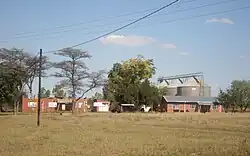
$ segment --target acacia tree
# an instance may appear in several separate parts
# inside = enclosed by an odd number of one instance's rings
[[[39,57],[35,56],[30,56],[28,60],[27,58],[27,65],[30,67],[28,75],[26,84],[29,90],[30,97],[33,97],[33,89],[32,89],[35,78],[37,78],[39,74]],[[42,66],[41,70],[42,74],[41,73],[42,77],[46,77],[47,76],[46,71],[47,70],[52,67],[51,66],[51,65],[47,56],[43,56],[42,59]]]
[[[64,78],[58,83],[68,90],[73,100],[72,113],[74,113],[75,106],[76,102],[80,99],[88,92],[95,88],[103,85],[104,83],[104,76],[105,72],[101,70],[102,71],[94,72],[89,72],[88,68],[85,64],[83,60],[84,59],[89,59],[91,56],[86,51],[82,51],[81,49],[66,48],[61,50],[55,54],[61,56],[62,56],[67,58],[68,59],[60,62],[54,63],[53,62],[53,67],[56,68],[60,70],[60,72],[56,72],[56,73],[52,75],[59,78]]]

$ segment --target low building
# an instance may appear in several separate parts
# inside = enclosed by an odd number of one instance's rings
[[[72,109],[72,99],[68,98],[63,98],[50,97],[46,98],[41,98],[41,112],[49,112],[66,111],[71,111]],[[23,97],[22,98],[22,112],[37,112],[37,109],[38,99],[31,99]],[[76,103],[75,109],[76,108],[81,112],[86,112],[88,108],[87,105],[87,99],[85,98],[83,99],[79,99]]]
[[[93,103],[93,112],[109,112],[110,105],[110,101],[102,100],[95,100],[97,101]]]
[[[190,96],[163,96],[161,102],[160,107],[160,111],[163,112],[222,112],[222,106],[217,103],[216,102],[216,98],[214,97],[208,97]]]

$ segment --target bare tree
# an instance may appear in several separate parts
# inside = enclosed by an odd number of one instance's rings
[[[33,93],[32,95],[33,90],[34,89],[32,89],[35,78],[38,77],[39,71],[39,57],[35,56],[33,58],[31,55],[27,61],[27,64],[30,68],[27,79],[26,84],[29,90],[30,97],[33,97]],[[51,67],[51,63],[50,63],[48,58],[47,56],[43,56],[42,59],[42,70],[41,68],[42,73],[42,77],[47,77],[46,70],[47,70]]]
[[[53,76],[60,78],[64,78],[63,80],[59,82],[66,90],[67,88],[73,100],[72,103],[73,103],[72,108],[72,113],[74,113],[75,105],[78,100],[82,98],[85,94],[93,89],[103,85],[104,83],[104,76],[105,72],[103,70],[96,72],[89,72],[88,68],[85,64],[83,60],[84,59],[88,59],[92,57],[86,51],[82,51],[81,49],[66,48],[59,51],[61,52],[56,53],[56,55],[63,56],[69,59],[60,62],[52,64],[54,68],[60,69],[60,72],[56,72]]]

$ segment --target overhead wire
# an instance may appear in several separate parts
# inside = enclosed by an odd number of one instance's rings
[[[249,9],[250,7],[250,6],[246,6],[244,7],[236,8],[228,10],[226,10],[218,12],[213,12],[205,14],[198,15],[194,16],[186,17],[172,20],[164,21],[157,23],[158,24],[163,24],[175,22],[180,21],[188,20],[197,18],[202,17],[208,16],[221,14],[230,12],[243,10],[245,9]],[[150,24],[152,25],[146,24],[148,25],[139,25],[135,28],[140,27],[145,27],[153,25],[156,25],[154,24]],[[61,50],[61,49],[57,50],[53,50],[44,52],[45,53],[51,53]],[[66,48],[71,48],[75,46],[70,46],[72,47],[68,47]],[[84,44],[86,43],[84,42],[83,42]]]
[[[175,11],[171,11],[166,13],[159,14],[150,16],[149,18],[156,17],[156,16],[160,16],[174,14],[187,11],[194,10],[202,8],[214,6],[219,5],[225,3],[229,3],[237,0],[227,0],[225,1],[218,2],[210,4],[209,4],[193,7],[188,8]],[[62,30],[64,31],[59,31],[51,32],[40,34],[35,34],[31,35],[21,36],[12,37],[12,39],[15,39],[29,37],[27,38],[33,37],[37,37],[49,35],[56,34],[65,33],[70,32],[75,30]],[[121,23],[118,21],[114,21],[116,22],[110,23],[108,25],[104,25],[102,24],[95,26],[98,27],[104,27],[104,26],[106,27],[110,25],[112,26],[113,25],[117,23]],[[90,27],[80,28],[81,30],[85,30],[92,29],[93,27],[93,25],[90,29]],[[130,22],[135,20],[137,19],[132,19],[128,20],[123,21],[125,20],[121,21],[123,22]],[[190,1],[185,1],[185,3],[186,3],[194,1],[194,0]],[[182,2],[181,4],[183,4]],[[150,10],[149,8],[148,10]],[[4,42],[3,40],[2,42]]]
[[[120,15],[108,17],[102,18],[91,20],[86,21],[78,23],[66,25],[52,27],[50,28],[46,28],[41,30],[39,30],[43,32],[46,31],[52,30],[65,28],[72,27],[76,26],[89,24],[98,22],[103,21],[111,20],[120,18],[121,17],[125,17],[138,14],[144,13],[158,9],[156,8],[150,8],[152,9],[147,9],[134,12],[130,13],[125,13]],[[14,37],[17,36],[27,34],[33,34],[38,32],[36,31],[31,31],[29,32],[24,32],[15,34]],[[198,0],[187,0],[183,2],[179,2],[179,5],[192,2],[193,2]]]
[[[180,21],[188,20],[197,18],[202,17],[208,16],[221,14],[231,12],[238,11],[246,9],[250,9],[250,6],[244,6],[246,7],[241,7],[228,10],[226,10],[218,12],[214,12],[203,14],[193,16],[181,18],[172,20],[163,21],[158,23],[159,24],[163,24],[175,22]],[[146,27],[143,25],[138,25],[138,27]],[[145,26],[151,26],[149,25],[151,24],[147,25]],[[153,25],[152,23],[151,25]]]
[[[116,29],[104,34],[94,38],[72,46],[66,47],[56,50],[53,51],[60,51],[62,49],[68,48],[72,48],[77,47],[84,44],[89,43],[93,41],[97,40],[101,38],[109,35],[113,33],[123,29],[130,26],[131,25],[132,25],[139,22],[140,21],[147,18],[152,15],[162,10],[171,6],[179,1],[180,0],[176,0],[172,2],[167,4],[168,5],[163,5],[165,6],[161,7],[158,9],[138,19],[127,24]],[[46,53],[50,52],[52,51],[49,51]]]

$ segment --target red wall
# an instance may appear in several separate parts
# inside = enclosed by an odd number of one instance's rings
[[[49,102],[55,102],[56,100],[56,98],[41,98],[41,112],[53,112],[57,109],[55,108],[49,108],[48,105]],[[30,99],[22,97],[22,112],[35,112],[37,111],[37,107],[33,108],[28,107],[28,102],[38,102],[38,99]]]
[[[56,108],[49,108],[48,105],[49,102],[56,102],[57,100],[57,98],[41,98],[41,112],[55,112],[56,110]],[[22,97],[22,112],[37,112],[37,107],[33,108],[28,107],[28,102],[38,102],[38,99],[30,99]],[[78,102],[78,103],[81,102],[84,104],[85,103],[86,105],[87,99],[80,99]],[[82,107],[84,106],[83,104]]]

